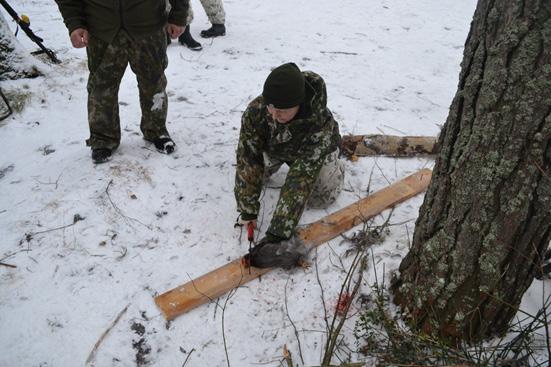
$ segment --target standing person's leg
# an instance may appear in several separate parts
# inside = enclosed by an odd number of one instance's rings
[[[164,71],[168,64],[168,60],[166,52],[167,45],[164,41],[166,31],[164,28],[152,34],[131,38],[127,35],[129,54],[129,60],[132,71],[136,74],[138,85],[142,115],[140,127],[145,139],[154,143],[157,150],[163,153],[169,154],[174,151],[174,143],[170,138],[169,134],[166,128],[166,122],[168,103],[166,91],[167,80]]]
[[[311,195],[308,201],[307,206],[311,208],[326,208],[336,200],[342,189],[344,181],[344,164],[339,158],[339,149],[334,152],[329,154],[326,158],[315,184]]]
[[[203,7],[212,25],[209,29],[201,31],[201,36],[205,38],[224,36],[226,31],[225,26],[225,13],[222,0],[200,0]]]
[[[198,51],[202,50],[202,45],[193,38],[190,32],[190,25],[194,19],[194,15],[192,7],[190,1],[189,6],[188,15],[186,21],[186,27],[183,33],[179,36],[178,40],[181,45],[185,46],[194,51]]]
[[[87,141],[87,145],[91,147],[93,162],[100,163],[107,161],[112,153],[119,145],[121,137],[119,112],[118,97],[119,86],[128,62],[128,53],[119,34],[112,42],[108,43],[91,36],[87,48],[89,75],[87,86],[88,96],[88,119],[90,131],[90,137]]]

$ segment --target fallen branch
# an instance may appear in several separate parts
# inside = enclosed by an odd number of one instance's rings
[[[1,262],[0,261],[0,266],[3,266],[12,268],[16,268],[18,267],[14,265]]]
[[[95,344],[87,359],[86,360],[85,365],[87,365],[93,362],[95,358],[96,353],[99,347],[108,334],[120,320],[127,310],[130,305],[131,304],[127,304],[122,311],[121,310],[115,319],[111,324],[102,334],[98,340]]]
[[[351,159],[361,156],[372,156],[379,155],[397,157],[408,157],[420,155],[433,155],[437,153],[436,137],[422,136],[396,136],[395,135],[358,135],[357,136],[349,135],[343,137],[341,145],[341,150],[345,156]]]

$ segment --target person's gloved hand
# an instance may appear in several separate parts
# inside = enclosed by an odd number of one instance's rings
[[[308,254],[309,248],[305,246],[302,240],[298,237],[294,236],[289,239],[284,239],[267,233],[265,237],[259,241],[257,245],[251,249],[248,255],[247,255],[250,265],[259,268],[281,267],[286,269],[290,269],[301,265],[302,261]]]

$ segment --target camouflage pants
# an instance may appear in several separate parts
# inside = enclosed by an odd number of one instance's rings
[[[344,181],[344,166],[342,162],[339,158],[339,149],[327,155],[314,186],[313,190],[306,205],[311,208],[322,209],[327,207],[336,200],[342,189]],[[279,170],[283,162],[271,158],[264,152],[264,164],[265,180]]]
[[[145,139],[152,140],[162,135],[168,135],[166,128],[167,104],[167,96],[165,90],[167,81],[164,72],[168,63],[166,52],[166,31],[162,29],[152,34],[138,37],[129,36],[125,31],[120,31],[112,42],[108,43],[91,36],[87,49],[89,76],[87,87],[88,93],[88,117],[90,132],[90,137],[86,142],[92,149],[101,148],[115,149],[119,145],[121,136],[119,112],[118,95],[121,80],[128,64],[137,77],[142,116],[140,127]]]
[[[225,24],[225,13],[223,5],[222,0],[200,0],[203,7],[211,24]],[[194,16],[192,7],[190,3],[187,20],[185,21],[188,26],[193,20]]]

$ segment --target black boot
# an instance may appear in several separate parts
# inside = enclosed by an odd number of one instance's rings
[[[178,39],[180,44],[185,46],[194,51],[198,51],[202,50],[202,46],[200,43],[193,39],[190,32],[190,26],[188,25],[182,35],[180,35]]]
[[[209,38],[221,36],[224,36],[226,32],[225,25],[223,24],[212,24],[211,28],[210,28],[206,30],[202,30],[200,34],[202,38]]]
[[[164,154],[172,154],[175,150],[175,144],[173,140],[169,137],[165,135],[163,135],[158,138],[151,140],[147,140],[153,143],[157,151]]]
[[[107,162],[110,158],[112,154],[112,150],[107,148],[99,148],[97,149],[93,149],[92,152],[92,159],[95,164],[99,164]]]

